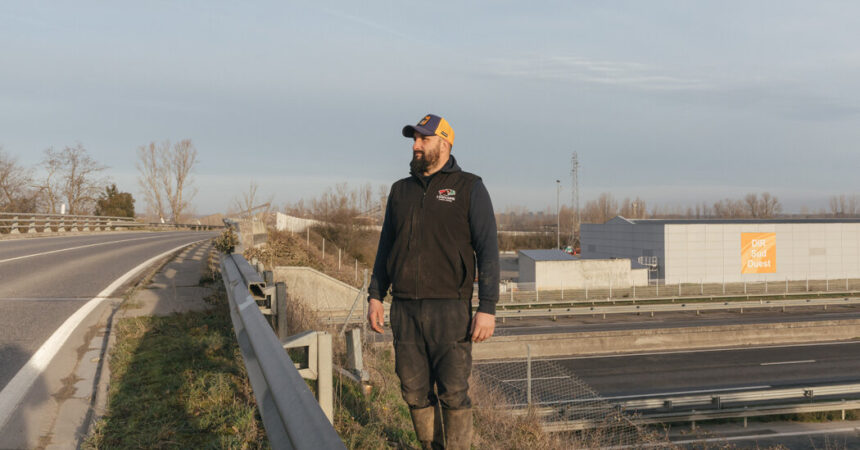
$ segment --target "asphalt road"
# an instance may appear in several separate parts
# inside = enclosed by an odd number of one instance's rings
[[[534,389],[547,391],[556,400],[564,400],[564,388],[576,395],[583,395],[574,392],[580,384],[564,377],[576,377],[605,398],[621,397],[660,393],[679,393],[753,387],[759,388],[860,382],[860,341],[848,342],[715,350],[698,350],[622,355],[543,359],[532,361]],[[525,362],[475,363],[479,371],[486,371],[498,380],[524,390],[526,377]]]
[[[0,241],[0,390],[64,321],[88,301],[95,297],[115,280],[148,259],[178,246],[215,236],[216,232],[113,232],[65,237],[45,237]]]

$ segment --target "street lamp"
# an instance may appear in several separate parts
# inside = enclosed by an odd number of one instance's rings
[[[560,185],[560,180],[556,179],[557,187],[557,206],[556,210],[557,220],[557,249],[560,249],[560,220],[559,199],[561,186]]]

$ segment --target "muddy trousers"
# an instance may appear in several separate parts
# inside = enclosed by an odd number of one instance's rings
[[[401,391],[404,399],[410,408],[422,408],[440,403],[442,408],[455,410],[471,408],[471,401],[468,395],[468,381],[471,371],[471,342],[469,338],[469,329],[471,321],[471,307],[468,301],[431,299],[421,300],[404,300],[395,298],[390,309],[390,321],[394,337],[395,359],[395,370],[401,382]]]
[[[390,320],[394,337],[395,357],[395,370],[401,382],[401,394],[410,408],[416,433],[424,448],[469,448],[472,426],[471,401],[468,395],[468,380],[471,370],[471,342],[469,338],[469,329],[471,322],[471,308],[469,302],[464,300],[409,300],[395,299],[390,310]]]

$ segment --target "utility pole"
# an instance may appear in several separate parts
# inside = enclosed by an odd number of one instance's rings
[[[558,249],[562,248],[560,246],[560,197],[561,183],[558,179],[556,180],[557,186],[557,206],[556,210],[557,220],[557,244],[556,248]]]

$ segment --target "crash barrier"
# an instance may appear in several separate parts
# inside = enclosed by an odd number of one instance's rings
[[[506,318],[531,317],[545,317],[590,316],[612,314],[639,314],[648,313],[652,318],[657,311],[662,313],[677,312],[694,312],[698,315],[702,311],[737,311],[743,314],[744,310],[759,309],[776,309],[786,313],[788,308],[822,308],[826,311],[828,307],[860,304],[860,297],[843,297],[839,298],[806,298],[779,300],[767,300],[763,299],[746,301],[694,301],[698,299],[686,299],[676,302],[656,304],[633,304],[610,306],[568,306],[556,303],[524,304],[515,305],[517,309],[509,309],[513,306],[509,304],[497,304],[497,316],[504,322]]]
[[[860,409],[860,384],[843,384],[760,389],[736,390],[725,389],[711,392],[704,392],[694,395],[669,395],[653,394],[621,400],[606,399],[624,411],[633,414],[633,420],[640,425],[673,422],[689,422],[694,430],[698,421],[737,418],[742,418],[746,427],[748,418],[776,415],[820,412],[841,411],[842,420],[846,420],[846,411]],[[555,415],[560,408],[577,408],[582,399],[534,405],[533,411],[540,416]],[[559,421],[547,425],[549,431],[569,431],[588,428],[590,423],[581,421]],[[523,414],[523,410],[519,408],[518,413]]]
[[[286,337],[285,302],[287,289],[269,285],[239,253],[222,256],[221,271],[227,292],[233,325],[260,413],[272,448],[296,449],[345,448],[330,422],[332,398],[331,336],[326,333],[312,331],[291,337]],[[314,397],[285,348],[307,347],[308,367],[304,374],[318,379],[318,399]],[[280,322],[274,326],[283,334],[278,338],[261,310],[261,306]],[[278,296],[281,289],[283,296]]]
[[[0,233],[15,234],[80,232],[97,231],[108,231],[124,229],[157,228],[204,230],[225,228],[220,225],[152,223],[139,222],[130,217],[52,214],[8,213],[0,213]]]

